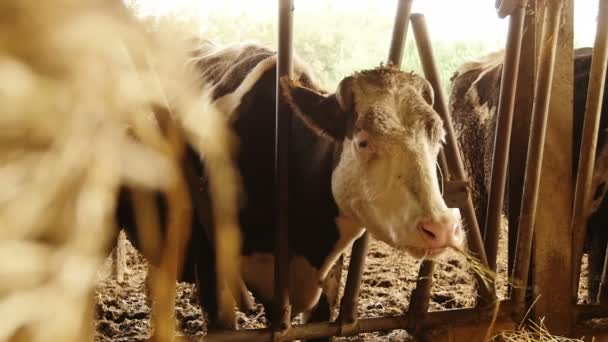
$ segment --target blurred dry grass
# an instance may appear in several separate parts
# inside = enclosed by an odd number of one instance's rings
[[[223,119],[204,96],[187,64],[190,38],[166,22],[147,23],[136,21],[120,0],[2,0],[0,6],[0,209],[0,340],[29,341],[80,341],[92,338],[92,293],[96,271],[108,252],[108,244],[115,233],[114,213],[118,189],[122,184],[141,190],[163,190],[176,204],[170,207],[170,218],[190,210],[189,196],[178,163],[184,140],[190,143],[198,153],[204,156],[209,168],[218,241],[225,248],[230,264],[218,262],[219,272],[229,280],[236,275],[239,239],[235,213],[236,178],[229,152],[234,144]],[[156,301],[165,299],[158,316],[165,326],[158,337],[166,338],[172,329],[172,312],[161,312],[172,305],[175,277],[183,250],[166,248],[156,284],[168,286],[169,292],[153,291]],[[180,246],[188,235],[188,220],[170,219],[170,228],[180,232],[168,245]],[[163,135],[152,111],[154,107],[167,109],[169,130]]]

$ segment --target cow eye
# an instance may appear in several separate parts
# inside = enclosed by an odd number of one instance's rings
[[[363,154],[361,155],[368,156],[374,154],[375,150],[374,142],[370,138],[370,134],[365,131],[358,131],[355,135],[353,142],[353,147],[359,152]]]

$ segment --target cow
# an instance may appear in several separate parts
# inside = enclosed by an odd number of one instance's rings
[[[463,249],[467,242],[457,211],[447,207],[440,191],[436,167],[437,157],[445,138],[444,122],[433,108],[434,92],[427,80],[412,72],[404,72],[389,64],[356,72],[342,79],[335,92],[325,91],[304,62],[295,57],[292,78],[277,78],[277,52],[256,43],[219,45],[207,42],[198,48],[191,62],[196,68],[202,89],[209,89],[212,104],[224,114],[239,141],[235,159],[241,180],[239,222],[242,235],[241,275],[247,287],[265,307],[267,315],[272,316],[271,303],[273,295],[275,229],[274,170],[276,91],[279,84],[281,115],[293,115],[289,145],[289,247],[291,252],[289,281],[289,297],[293,314],[310,313],[313,319],[328,319],[327,298],[321,286],[332,266],[345,250],[366,231],[376,238],[417,258],[437,258],[450,248]],[[192,238],[188,246],[183,280],[205,279],[213,258],[203,223],[194,215]],[[117,221],[126,230],[130,240],[138,242],[134,229],[133,210],[126,193],[121,196]],[[197,172],[204,175],[204,159],[188,148],[188,159],[195,164]],[[200,300],[203,307],[212,303],[203,291],[212,284],[199,284]],[[158,200],[162,211],[167,206],[160,194]],[[204,178],[198,191],[206,191]]]
[[[478,221],[483,224],[485,220],[492,165],[494,136],[495,132],[504,51],[498,51],[486,55],[475,61],[462,64],[451,78],[451,89],[449,101],[449,108],[453,118],[454,126],[462,152],[466,170],[470,176],[471,185]],[[589,253],[589,281],[588,294],[591,301],[595,300],[602,271],[608,237],[608,231],[605,226],[608,222],[608,199],[606,195],[606,184],[608,180],[608,97],[605,90],[603,95],[599,137],[596,151],[596,161],[592,183],[593,201],[591,208],[591,215],[587,222],[586,249]],[[580,48],[575,50],[574,67],[573,134],[572,152],[573,156],[572,170],[575,178],[577,173],[592,52],[592,48]],[[504,210],[509,205],[506,199]]]

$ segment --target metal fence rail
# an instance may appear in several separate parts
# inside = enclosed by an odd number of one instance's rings
[[[509,150],[511,143],[511,137],[516,90],[524,26],[525,12],[528,0],[518,2],[511,15],[502,73],[493,152],[493,163],[491,173],[491,181],[487,207],[487,212],[484,232],[485,248],[488,258],[488,263],[491,270],[495,271],[501,219],[501,214],[504,202],[508,164]]]
[[[429,312],[423,319],[413,321],[407,314],[401,315],[359,319],[349,332],[343,332],[340,321],[312,323],[291,326],[282,337],[286,340],[306,339],[333,336],[353,336],[361,333],[399,329],[404,329],[413,324],[421,328],[428,329],[444,327],[448,321],[451,326],[459,326],[476,325],[490,320],[493,314],[492,309],[468,308]],[[269,328],[261,329],[252,329],[216,332],[205,336],[202,341],[216,342],[223,341],[237,342],[242,341],[252,342],[259,341],[271,341],[274,332]],[[502,306],[497,319],[507,319],[513,308],[506,302]],[[180,342],[190,341],[190,337],[179,336],[175,339]]]
[[[288,172],[289,166],[289,141],[291,136],[292,116],[290,111],[286,111],[281,105],[280,94],[280,78],[284,76],[291,77],[292,69],[292,61],[293,13],[294,7],[293,0],[279,0],[279,30],[277,68],[276,103],[275,160],[275,202],[276,213],[274,286],[273,321],[274,340],[280,341],[283,334],[289,329],[291,318],[291,309],[289,301],[289,268],[290,258],[288,228],[289,196]]]

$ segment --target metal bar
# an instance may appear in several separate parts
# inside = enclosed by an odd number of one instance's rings
[[[423,260],[420,266],[417,283],[412,293],[409,301],[409,305],[407,313],[410,321],[409,329],[417,332],[419,328],[417,323],[426,316],[429,306],[433,283],[433,275],[435,268],[435,262],[431,260]],[[443,176],[441,181],[442,185],[443,195],[448,206],[452,207],[451,202],[458,202],[459,198],[458,194],[451,191],[447,187],[453,185],[450,178],[445,151],[441,150],[439,154],[439,169]]]
[[[580,321],[590,319],[604,318],[608,317],[608,306],[604,305],[588,304],[580,304],[575,306],[576,321]]]
[[[418,322],[423,319],[427,312],[429,307],[433,283],[432,275],[435,269],[435,262],[431,260],[423,260],[420,266],[417,283],[410,297],[407,314],[409,318],[409,324],[408,328],[416,333],[419,331]],[[445,151],[441,150],[439,154],[439,170],[443,176],[441,180],[442,192],[447,204],[451,207],[450,202],[457,199],[451,191],[447,191],[446,187],[450,185],[450,178]]]
[[[604,263],[602,271],[601,279],[597,296],[597,303],[598,301],[601,305],[605,305],[608,304],[608,253],[607,254],[606,252],[604,259]],[[606,249],[608,251],[608,245]]]
[[[401,66],[404,48],[406,40],[408,27],[408,20],[411,12],[412,0],[398,0],[398,6],[393,27],[392,38],[388,58],[388,62],[399,68]]]
[[[419,271],[416,287],[413,291],[411,295],[407,314],[409,322],[408,330],[410,330],[415,333],[418,333],[420,329],[418,322],[423,321],[428,311],[433,281],[432,275],[435,269],[435,262],[428,260],[424,260],[421,264]]]
[[[545,323],[548,330],[557,335],[570,334],[574,322],[573,307],[575,299],[572,295],[572,232],[571,228],[574,182],[572,162],[573,124],[573,64],[574,60],[573,47],[573,0],[563,0],[559,1],[545,0],[545,27],[540,45],[541,52],[545,45],[555,44],[554,60],[547,58],[539,58],[539,71],[547,65],[551,65],[554,70],[552,78],[548,110],[549,114],[546,123],[546,138],[544,142],[544,155],[541,160],[541,174],[537,198],[542,199],[536,209],[534,225],[534,277],[533,290],[534,298],[538,298],[534,306],[534,317],[546,317]],[[538,81],[543,81],[539,74]],[[560,272],[555,272],[557,266]]]
[[[524,31],[522,40],[520,61],[516,89],[516,96],[512,128],[511,144],[509,150],[508,177],[508,268],[508,275],[512,274],[514,258],[516,251],[516,244],[525,171],[525,166],[533,105],[536,63],[536,0],[529,0],[524,21]]]
[[[493,163],[491,173],[491,181],[487,207],[484,238],[486,255],[488,259],[488,266],[495,272],[501,217],[504,201],[508,161],[510,143],[518,73],[526,5],[525,1],[520,1],[511,14],[502,73],[499,98],[493,155]]]
[[[466,181],[450,181],[452,180],[444,182],[444,197],[446,204],[449,208],[457,208],[462,207],[462,203],[466,203],[468,194],[470,190],[470,183]]]
[[[358,299],[360,291],[360,287],[365,259],[367,253],[369,241],[369,235],[366,231],[360,238],[355,241],[353,245],[347,278],[344,293],[341,301],[338,321],[345,327],[352,324],[357,320],[358,307]]]
[[[415,39],[425,76],[433,88],[435,93],[435,99],[434,108],[443,119],[445,128],[447,132],[447,143],[445,147],[445,153],[453,180],[462,181],[466,181],[467,179],[463,164],[461,159],[459,150],[451,119],[440,82],[438,70],[435,62],[432,47],[423,14],[415,13],[410,16]],[[470,228],[467,232],[471,250],[480,260],[485,265],[487,265],[487,260],[483,245],[477,220],[475,214],[473,203],[469,192],[468,192],[466,201],[461,209],[463,209],[465,221]],[[484,281],[480,281],[479,291],[483,302],[488,303],[493,303],[496,297],[494,291],[482,285]]]
[[[289,166],[289,148],[291,133],[292,117],[291,112],[281,108],[280,91],[280,77],[286,76],[291,77],[292,69],[292,59],[293,13],[294,7],[293,0],[279,0],[279,20],[276,101],[275,164],[275,193],[276,223],[275,240],[274,299],[272,317],[273,336],[275,340],[280,341],[283,334],[289,329],[291,318],[291,309],[289,297],[289,270],[290,258],[288,228],[289,194],[288,174]]]
[[[556,52],[559,18],[561,11],[561,2],[559,6],[554,6],[552,11],[547,11],[549,15],[549,21],[544,26],[545,31],[543,42],[540,47],[540,60],[535,91],[531,132],[528,148],[524,186],[517,244],[517,252],[515,258],[513,276],[514,285],[512,297],[519,311],[525,310],[525,298],[531,252],[532,240],[534,233],[534,224],[538,194],[548,114]]]
[[[408,315],[392,316],[360,319],[347,334],[341,334],[340,322],[328,322],[312,323],[292,326],[284,335],[285,340],[309,339],[336,336],[351,336],[367,332],[384,331],[406,328],[410,322]],[[492,316],[494,309],[472,308],[448,310],[429,312],[421,323],[421,327],[426,329],[438,327],[445,327],[447,322],[452,326],[478,325],[482,322],[488,322]],[[262,341],[269,341],[272,335],[272,330],[267,329],[249,329],[245,330],[213,332],[201,338],[197,336],[197,341],[210,342],[222,341],[227,342],[245,341],[249,342]],[[509,302],[503,302],[500,307],[498,321],[506,320],[512,309]],[[176,336],[176,341],[187,341],[190,337],[182,336]]]
[[[581,260],[585,236],[587,232],[587,221],[589,217],[589,211],[591,200],[591,189],[601,113],[608,59],[608,0],[599,0],[599,15],[590,71],[583,128],[575,190],[572,222],[573,240],[573,295],[577,295],[578,282],[580,276]],[[598,297],[602,296],[601,292]]]
[[[597,327],[586,325],[582,325],[573,327],[572,336],[582,336],[586,337],[580,340],[582,341],[589,342],[602,341],[606,341],[608,338],[608,327],[604,326],[595,326]]]

